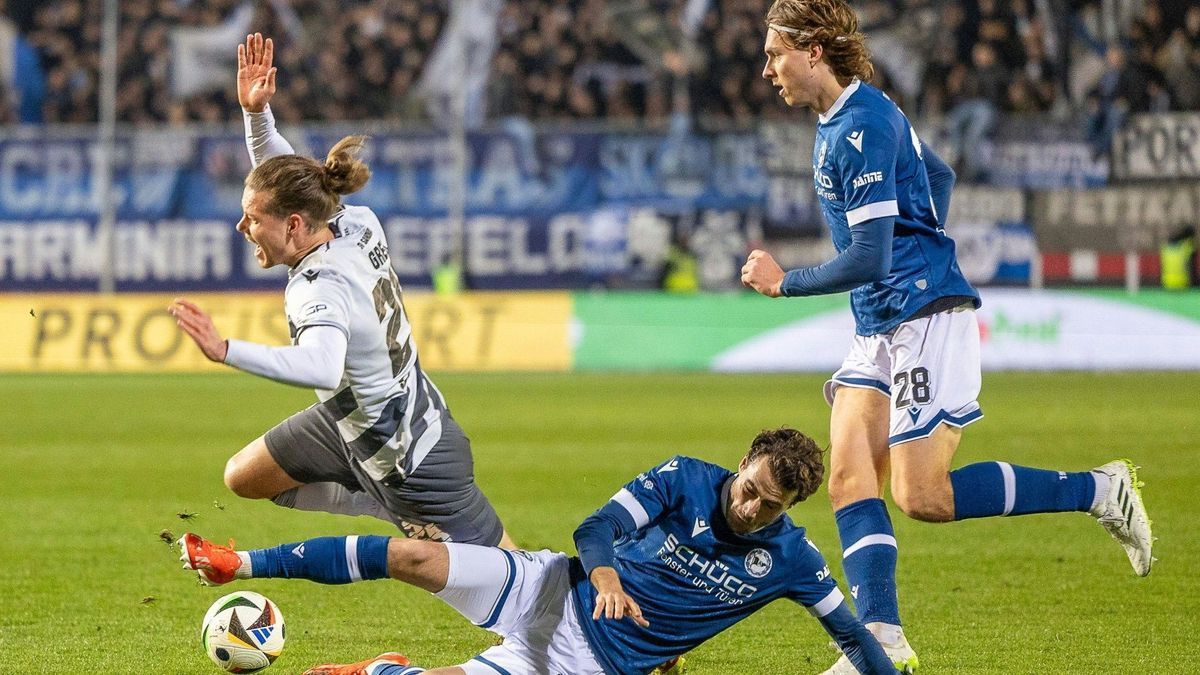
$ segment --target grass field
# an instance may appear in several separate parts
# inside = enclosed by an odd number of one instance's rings
[[[5,672],[214,673],[198,642],[199,621],[208,604],[226,590],[201,587],[158,535],[190,528],[217,539],[235,537],[241,546],[256,547],[327,534],[391,532],[380,521],[301,513],[232,497],[221,484],[225,457],[310,400],[312,393],[233,374],[216,376],[0,376],[0,662]],[[1198,673],[1196,635],[1200,610],[1200,538],[1195,494],[1200,481],[1200,374],[988,374],[981,401],[987,416],[967,431],[958,463],[992,459],[1063,469],[1084,469],[1122,455],[1140,462],[1161,559],[1148,579],[1135,578],[1121,550],[1091,518],[1076,514],[999,519],[935,526],[898,519],[901,602],[908,633],[927,673]],[[820,376],[653,375],[443,375],[436,378],[474,444],[477,476],[517,541],[528,547],[570,550],[573,527],[633,475],[672,454],[685,453],[732,466],[758,429],[787,423],[827,441],[827,408],[819,396]],[[298,672],[314,662],[361,659],[386,649],[402,649],[421,665],[455,664],[494,642],[490,633],[472,627],[429,595],[388,581],[332,587],[266,579],[232,586],[262,591],[278,603],[288,622],[288,646],[270,672]],[[790,603],[780,602],[698,649],[689,657],[693,673],[811,673],[825,669],[835,657],[817,623]],[[840,574],[837,534],[824,490],[792,511]],[[187,523],[176,514],[196,513]]]

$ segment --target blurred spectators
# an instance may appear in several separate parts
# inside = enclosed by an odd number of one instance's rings
[[[877,50],[878,83],[926,119],[944,119],[959,150],[985,139],[999,114],[1087,110],[1097,146],[1132,111],[1200,108],[1200,5],[1179,0],[863,0],[854,4]],[[118,58],[118,119],[127,122],[227,122],[238,118],[232,88],[234,50],[240,35],[257,30],[276,38],[280,77],[275,109],[282,121],[381,119],[419,119],[427,114],[415,90],[446,23],[451,0],[122,0]],[[508,0],[501,12],[486,99],[487,115],[493,119],[649,121],[658,124],[682,114],[738,123],[789,115],[773,89],[760,78],[766,0]],[[92,122],[96,121],[102,3],[83,0],[0,0],[0,11],[20,22],[19,30],[0,14],[0,121]],[[33,75],[12,78],[13,45],[29,44],[22,71]],[[640,12],[636,27],[628,19],[629,11]]]

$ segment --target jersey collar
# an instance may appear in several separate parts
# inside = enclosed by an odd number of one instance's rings
[[[829,109],[824,113],[818,115],[819,123],[824,124],[828,123],[842,108],[848,99],[860,88],[861,81],[856,77],[844,90]]]

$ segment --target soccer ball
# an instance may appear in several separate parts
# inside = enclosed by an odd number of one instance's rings
[[[277,606],[261,594],[249,591],[237,591],[221,597],[209,608],[202,622],[201,636],[204,649],[213,662],[226,671],[234,673],[249,673],[258,671],[270,665],[281,653],[285,639],[284,620]]]

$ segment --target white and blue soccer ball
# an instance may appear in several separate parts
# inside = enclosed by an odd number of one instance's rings
[[[284,619],[277,606],[263,595],[249,591],[236,591],[220,598],[209,608],[202,622],[201,636],[204,649],[213,662],[226,671],[234,673],[252,673],[263,669],[270,665],[281,653],[285,640]]]

